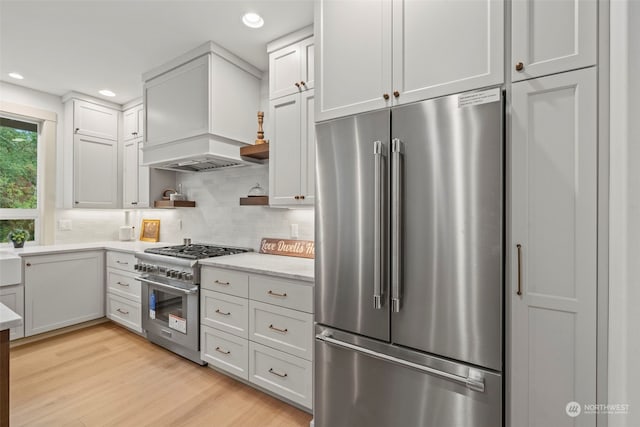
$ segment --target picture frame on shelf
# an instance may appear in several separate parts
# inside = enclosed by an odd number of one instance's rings
[[[139,240],[147,242],[159,242],[160,220],[158,219],[143,219],[142,222],[140,236]]]

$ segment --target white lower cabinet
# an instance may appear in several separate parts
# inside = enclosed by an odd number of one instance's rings
[[[120,324],[140,333],[142,332],[141,319],[141,307],[140,303],[135,303],[128,299],[109,293],[107,296],[107,317],[115,322]]]
[[[222,370],[237,376],[248,381],[248,342],[247,340],[204,325],[201,325],[201,359]]]
[[[119,324],[139,333],[142,333],[141,296],[141,283],[136,279],[137,275],[134,269],[136,262],[134,254],[115,251],[108,251],[106,255],[107,262],[106,281],[107,317],[114,322]]]
[[[311,362],[254,342],[249,340],[249,381],[307,408],[312,408],[312,366]]]
[[[62,254],[23,257],[24,271],[25,313],[24,319],[25,337],[103,317],[105,314],[104,251],[82,251]]]
[[[19,315],[24,318],[24,286],[20,284],[0,287],[0,302]],[[16,327],[10,329],[10,340],[15,340],[24,336],[24,323],[23,325]]]
[[[296,356],[312,361],[313,339],[313,315],[311,314],[263,303],[256,301],[249,301],[249,328],[251,340],[265,345],[280,349]]]
[[[309,283],[257,274],[252,274],[222,268],[203,266],[201,285],[201,358],[215,368],[233,375],[307,409],[312,409],[313,295],[313,286]]]

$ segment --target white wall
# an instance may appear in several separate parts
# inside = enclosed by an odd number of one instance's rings
[[[609,308],[608,403],[630,404],[628,415],[609,415],[609,427],[632,427],[640,425],[640,364],[640,336],[637,331],[640,324],[640,311],[637,306],[640,296],[640,122],[640,81],[638,77],[640,70],[640,2],[632,0],[611,0],[611,83],[610,144],[611,148],[610,167],[610,259]]]

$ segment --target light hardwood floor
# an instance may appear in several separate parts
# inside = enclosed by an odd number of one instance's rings
[[[84,329],[11,349],[11,426],[197,426],[236,426],[240,427],[297,426],[308,426],[312,416],[207,367],[201,367],[150,343],[144,339],[112,323],[105,323]]]

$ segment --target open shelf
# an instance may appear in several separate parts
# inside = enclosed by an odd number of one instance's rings
[[[166,208],[189,207],[196,207],[196,201],[189,201],[173,200],[175,201],[167,200],[157,200],[153,203],[155,208]]]
[[[267,196],[254,196],[252,197],[244,197],[240,198],[240,205],[243,206],[267,206],[269,203],[269,197]]]
[[[257,159],[264,160],[269,159],[269,143],[263,143],[265,144],[250,145],[244,146],[240,148],[240,155],[244,157],[249,157]]]

